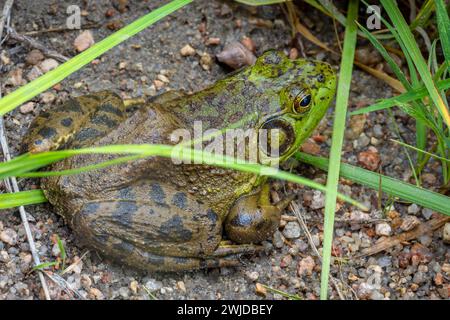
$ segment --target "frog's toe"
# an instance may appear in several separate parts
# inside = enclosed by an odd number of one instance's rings
[[[264,247],[260,245],[246,244],[240,244],[238,245],[230,244],[226,241],[222,241],[224,242],[221,242],[217,249],[214,252],[212,256],[217,257],[236,256],[248,254],[252,254],[263,251]]]

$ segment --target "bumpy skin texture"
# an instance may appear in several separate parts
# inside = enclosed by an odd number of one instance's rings
[[[153,157],[128,162],[116,166],[75,175],[42,179],[42,187],[49,200],[70,225],[82,241],[107,256],[134,267],[154,271],[176,271],[238,264],[238,255],[259,250],[255,244],[269,237],[277,229],[281,212],[291,199],[287,199],[275,205],[270,204],[267,184],[264,178],[251,174],[197,164],[175,164],[167,159]],[[290,60],[279,52],[271,51],[262,55],[255,64],[219,81],[213,86],[189,96],[178,92],[169,92],[140,107],[135,112],[128,112],[122,100],[116,94],[106,91],[70,100],[50,114],[42,113],[31,126],[31,133],[25,143],[27,149],[33,152],[58,149],[113,144],[175,144],[169,137],[174,130],[184,128],[192,131],[195,121],[202,121],[203,130],[214,128],[219,130],[233,126],[243,129],[280,128],[283,134],[280,150],[280,162],[291,156],[308,136],[324,115],[335,92],[335,75],[329,64],[306,60]],[[51,170],[66,170],[114,159],[116,155],[80,155],[54,164]],[[223,244],[222,229],[227,233],[227,237],[237,244]]]

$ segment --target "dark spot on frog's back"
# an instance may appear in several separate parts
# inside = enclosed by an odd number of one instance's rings
[[[99,137],[103,135],[103,133],[98,130],[91,128],[87,127],[89,128],[84,128],[79,131],[75,136],[74,139],[81,142],[89,139]]]
[[[207,215],[207,217],[210,223],[210,230],[214,230],[215,229],[217,224],[219,220],[218,215],[216,212],[211,209],[208,209],[206,213]]]
[[[160,184],[156,183],[155,183],[151,185],[150,198],[157,204],[161,206],[167,206],[165,199],[166,199],[166,196],[164,191]]]
[[[60,122],[62,126],[66,127],[70,127],[73,123],[73,119],[71,118],[66,118],[62,120],[60,121],[62,122]]]
[[[187,208],[187,197],[185,193],[183,192],[178,192],[176,193],[175,193],[172,199],[172,204],[173,204],[177,207],[183,210]]]
[[[109,128],[113,128],[117,126],[117,121],[111,119],[105,115],[100,115],[96,114],[91,120],[91,123],[98,125],[104,125],[108,127]]]
[[[134,201],[130,201],[124,200],[126,201],[119,201],[116,206],[116,208],[112,215],[114,222],[115,222],[123,226],[132,228],[133,221],[132,220],[133,214],[139,209]]]
[[[161,224],[160,228],[160,232],[161,232],[163,236],[169,236],[176,239],[180,241],[188,241],[192,239],[192,232],[184,227],[183,223],[183,219],[178,215],[174,215],[174,216],[165,222]]]
[[[100,111],[101,111],[114,114],[118,116],[122,116],[123,114],[123,112],[118,108],[109,103],[104,103],[106,104],[102,104],[98,109]]]
[[[38,133],[38,134],[44,138],[48,139],[56,135],[57,132],[56,131],[54,128],[47,127],[43,127],[45,128],[40,129]]]

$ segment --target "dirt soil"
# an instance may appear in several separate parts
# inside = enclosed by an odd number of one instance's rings
[[[114,90],[124,97],[150,97],[170,89],[201,90],[229,72],[229,68],[219,64],[214,57],[227,44],[249,36],[256,46],[256,55],[273,48],[289,52],[291,45],[291,30],[279,6],[253,8],[237,5],[230,1],[214,1],[198,0],[128,40],[63,81],[59,85],[5,116],[7,136],[13,154],[18,155],[19,145],[31,121],[42,108],[75,96],[106,89]],[[182,273],[144,273],[115,264],[82,246],[49,204],[26,207],[33,219],[30,223],[42,262],[53,261],[61,256],[54,235],[61,237],[67,252],[69,265],[83,257],[72,270],[62,276],[71,288],[87,299],[286,299],[285,294],[297,295],[303,299],[318,299],[320,283],[320,263],[292,211],[287,210],[280,229],[271,240],[265,242],[266,252],[256,256],[242,257],[242,266]],[[384,196],[382,209],[378,209],[377,192],[343,180],[340,190],[372,208],[366,214],[343,203],[337,212],[332,272],[343,298],[351,299],[449,299],[449,246],[442,241],[442,229],[369,257],[357,257],[363,249],[373,246],[380,239],[402,232],[401,223],[411,220],[421,223],[436,217],[436,213],[413,204],[393,202]],[[11,25],[20,33],[65,27],[67,6],[77,4],[82,10],[82,26],[90,24],[96,43],[117,29],[161,5],[166,1],[129,1],[122,13],[118,11],[117,1],[16,0],[11,17]],[[381,161],[380,171],[385,174],[407,180],[412,176],[404,150],[389,140],[397,138],[394,120],[403,139],[413,142],[415,123],[397,109],[392,118],[385,111],[352,118],[348,122],[343,157],[347,163],[368,167]],[[33,264],[23,228],[17,210],[4,210],[0,216],[0,299],[44,299],[37,273],[31,271]],[[31,49],[24,43],[9,38],[1,48],[0,79],[2,94],[6,95],[36,76],[40,70],[26,62]],[[275,182],[273,196],[294,190],[298,195],[296,202],[308,227],[314,245],[321,250],[324,198],[320,192],[287,183]],[[355,70],[351,90],[350,109],[368,105],[380,98],[392,96],[394,92],[388,86],[359,70]],[[323,41],[339,51],[332,20],[301,3],[302,22]],[[70,58],[77,53],[73,44],[81,30],[56,32],[42,32],[31,36],[49,48]],[[304,149],[319,155],[328,155],[332,125],[332,108]],[[292,161],[285,167],[324,184],[326,176],[322,171]],[[339,57],[331,55],[305,41],[305,53],[310,58],[328,61],[338,69]],[[433,189],[441,183],[438,163],[432,163],[424,179],[424,186]],[[47,278],[52,299],[70,299],[71,295]],[[38,180],[19,179],[21,190],[39,187]],[[362,55],[370,58],[369,64],[385,67],[379,57],[363,51]],[[180,51],[187,43],[197,51],[191,56],[182,56]],[[340,299],[336,286],[330,285],[330,299]],[[4,185],[0,183],[0,192],[6,192]],[[261,284],[280,291],[262,288]],[[362,41],[360,48],[368,48]]]

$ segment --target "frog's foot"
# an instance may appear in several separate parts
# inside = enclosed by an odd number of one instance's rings
[[[213,255],[215,257],[219,257],[236,256],[248,254],[252,254],[263,251],[264,247],[259,245],[247,244],[240,244],[236,245],[234,244],[230,244],[229,241],[222,241],[214,252]]]
[[[142,270],[153,271],[173,272],[226,267],[234,267],[242,265],[241,255],[253,254],[262,250],[263,246],[249,245],[233,245],[219,246],[210,257],[203,257],[164,256],[145,251],[133,246],[129,243],[122,242],[113,248],[116,259],[123,263],[137,267]]]
[[[102,91],[94,94],[86,95],[71,99],[51,110],[51,112],[42,112],[34,119],[22,144],[22,151],[34,153],[55,150],[69,144],[71,140],[79,144],[87,145],[92,142],[101,137],[114,128],[124,119],[126,107],[119,95],[109,91]],[[74,144],[69,146],[76,147]]]
[[[293,195],[287,197],[272,205],[269,199],[269,184],[265,183],[259,191],[239,198],[231,208],[224,225],[226,234],[228,238],[237,243],[243,244],[248,243],[258,243],[267,239],[275,232],[279,225],[281,213],[293,199]]]
[[[239,258],[240,254],[224,255],[221,251],[219,256],[205,257],[192,257],[172,256],[160,255],[145,251],[133,246],[131,243],[123,242],[116,244],[114,248],[105,248],[107,255],[122,264],[130,265],[139,269],[154,272],[176,272],[225,267],[232,267],[241,265],[242,263]]]

